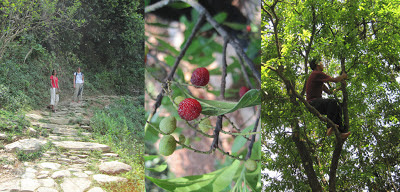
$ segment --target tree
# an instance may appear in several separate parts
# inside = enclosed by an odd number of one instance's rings
[[[394,130],[398,129],[399,83],[398,77],[399,71],[399,22],[398,5],[389,1],[280,1],[262,1],[263,14],[262,55],[263,105],[262,120],[264,141],[263,145],[265,168],[278,174],[278,177],[268,174],[263,175],[265,182],[264,187],[268,190],[320,191],[324,190],[335,191],[359,191],[364,189],[373,190],[397,190],[399,186],[397,181],[400,176],[398,166],[398,158],[399,134]],[[337,137],[334,140],[325,136],[325,124],[333,124],[329,119],[321,115],[305,101],[305,83],[309,74],[308,65],[309,59],[321,55],[324,63],[329,63],[328,74],[336,75],[346,71],[350,77],[347,84],[341,84],[341,90],[333,97],[339,99],[343,109],[343,120],[346,128],[353,132],[346,142]]]

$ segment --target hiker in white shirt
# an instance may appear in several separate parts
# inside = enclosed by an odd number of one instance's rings
[[[83,91],[84,75],[81,71],[80,67],[78,67],[77,72],[74,72],[74,89],[75,89],[74,93],[73,102],[76,101],[79,103],[82,99]]]

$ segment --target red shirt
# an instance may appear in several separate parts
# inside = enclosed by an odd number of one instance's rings
[[[58,78],[52,75],[50,78],[52,86],[52,88],[59,88],[58,85]]]
[[[324,82],[327,82],[330,77],[330,76],[326,74],[321,71],[313,70],[308,79],[306,85],[306,97],[308,102],[312,101],[313,99],[322,98],[322,94],[323,86]]]

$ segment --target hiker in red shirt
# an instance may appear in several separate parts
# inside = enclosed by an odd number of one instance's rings
[[[55,107],[58,103],[59,99],[59,93],[58,78],[56,77],[57,73],[56,70],[53,70],[50,78],[51,82],[51,86],[50,90],[51,98],[50,106],[51,106],[53,112],[56,112]]]
[[[310,60],[310,68],[313,70],[308,79],[306,85],[306,93],[307,101],[322,114],[327,115],[327,117],[335,123],[338,129],[341,133],[341,138],[346,139],[351,133],[346,131],[342,124],[342,110],[340,106],[335,99],[328,99],[322,98],[322,91],[323,91],[329,94],[333,94],[333,92],[323,83],[328,82],[333,82],[337,83],[346,79],[347,79],[347,74],[345,73],[337,77],[333,78],[323,72],[324,67],[321,60],[317,59]],[[333,133],[333,129],[328,124],[328,128],[327,135],[329,136]]]

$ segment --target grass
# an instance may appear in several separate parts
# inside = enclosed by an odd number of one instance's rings
[[[144,113],[143,104],[130,97],[123,97],[118,100],[116,100],[106,108],[95,111],[93,118],[91,119],[92,123],[91,125],[94,131],[93,137],[99,142],[110,146],[115,153],[119,154],[121,162],[124,162],[132,166],[132,171],[121,175],[129,180],[128,184],[119,183],[118,186],[113,186],[113,191],[127,191],[124,189],[129,189],[131,190],[132,186],[137,186],[138,191],[144,191],[144,164],[143,166],[144,143],[143,139],[144,135]]]
[[[45,145],[40,148],[41,149],[35,152],[32,152],[28,153],[21,150],[17,150],[16,153],[16,155],[20,162],[21,161],[33,161],[41,157],[42,157],[43,153],[54,146],[53,143],[49,142],[48,141]]]
[[[105,189],[107,190],[105,191],[122,192],[140,192],[144,190],[141,187],[140,189],[140,185],[144,185],[139,181],[130,179],[126,182],[108,183],[100,186]],[[135,187],[136,185],[136,189]]]

